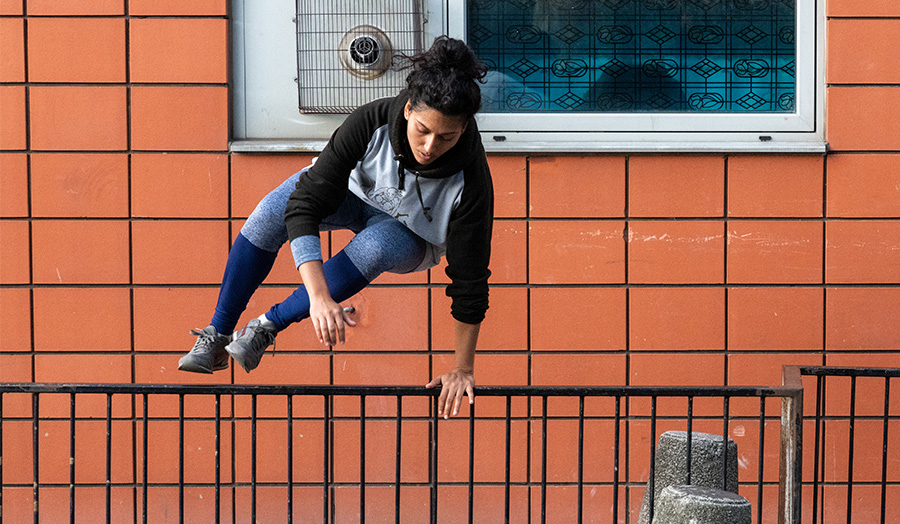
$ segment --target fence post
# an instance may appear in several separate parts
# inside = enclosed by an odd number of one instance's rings
[[[783,366],[783,386],[792,388],[794,392],[782,397],[780,457],[779,480],[779,510],[778,524],[801,524],[802,452],[803,393],[800,370],[799,366]]]

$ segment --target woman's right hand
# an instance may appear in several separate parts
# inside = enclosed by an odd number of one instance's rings
[[[326,346],[331,347],[339,343],[345,343],[345,326],[355,327],[356,323],[343,308],[328,295],[320,296],[310,295],[310,317],[318,340]]]
[[[345,326],[353,327],[357,325],[337,302],[333,300],[328,289],[324,274],[322,260],[311,260],[300,265],[298,269],[310,300],[309,315],[319,341],[329,347],[345,342]]]

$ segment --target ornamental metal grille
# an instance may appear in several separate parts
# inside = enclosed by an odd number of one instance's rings
[[[796,47],[795,42],[796,0],[468,0],[467,21],[467,41],[493,70],[483,90],[485,112],[731,112],[794,112]]]
[[[393,67],[395,56],[419,53],[423,46],[423,15],[422,0],[371,0],[364,2],[352,0],[297,0],[297,43],[299,108],[301,113],[349,113],[359,106],[377,98],[393,96],[404,87],[406,73]]]

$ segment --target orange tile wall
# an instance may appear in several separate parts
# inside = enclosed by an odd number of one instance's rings
[[[830,0],[827,4],[827,155],[492,155],[496,198],[492,307],[483,327],[477,369],[478,384],[726,385],[780,383],[781,364],[900,366],[900,77],[892,36],[900,33],[900,7],[893,1]],[[169,0],[0,0],[0,381],[207,383],[421,384],[451,364],[452,332],[442,270],[402,277],[386,275],[349,302],[358,308],[360,321],[346,345],[330,353],[319,350],[307,325],[296,326],[279,336],[277,357],[268,357],[252,376],[233,370],[210,376],[176,373],[177,358],[194,343],[187,330],[207,325],[231,240],[260,197],[311,159],[310,155],[241,155],[229,153],[228,9],[226,0],[181,1]],[[285,252],[242,323],[291,291],[297,277]],[[324,243],[334,252],[348,240],[346,233],[334,233]],[[122,471],[131,472],[129,439],[122,447]],[[85,471],[85,481],[101,482],[102,473]],[[172,440],[172,429],[160,427],[159,438]],[[102,431],[85,421],[85,431]],[[103,409],[86,404],[85,413]],[[130,405],[117,412],[129,417]]]

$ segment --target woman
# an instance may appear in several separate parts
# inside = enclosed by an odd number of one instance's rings
[[[448,295],[452,299],[451,314],[455,320],[455,367],[432,380],[426,387],[443,386],[437,409],[446,417],[457,413],[463,395],[474,401],[474,355],[480,324],[488,307],[488,281],[493,209],[492,182],[474,116],[482,105],[479,84],[487,71],[464,42],[440,36],[428,51],[411,58],[406,90],[393,99],[380,99],[356,109],[334,134],[314,164],[295,174],[263,199],[245,223],[230,252],[216,309],[209,327],[192,333],[199,337],[192,350],[179,361],[179,370],[207,373],[227,368],[229,355],[248,372],[257,366],[265,349],[274,343],[277,333],[293,323],[309,317],[319,341],[329,347],[345,341],[345,327],[356,325],[338,303],[357,293],[383,272],[404,273],[429,269],[447,255]],[[293,294],[239,331],[231,335],[251,296],[269,273],[281,245],[288,240],[303,283]],[[347,228],[357,234],[343,250],[322,264],[319,231]]]

